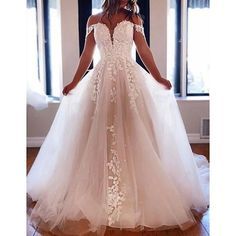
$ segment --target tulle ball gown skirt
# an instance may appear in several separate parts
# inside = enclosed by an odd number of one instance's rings
[[[206,158],[192,153],[181,116],[172,89],[168,91],[134,61],[122,59],[114,68],[104,61],[100,61],[98,65],[86,75],[70,93],[63,98],[52,125],[27,177],[27,194],[37,203],[30,214],[30,220],[41,228],[53,232],[57,235],[85,235],[90,232],[99,235],[103,235],[107,226],[111,227],[137,231],[145,229],[160,230],[178,227],[185,230],[196,222],[192,211],[204,212],[207,208],[209,203],[208,188],[208,178],[209,170]]]

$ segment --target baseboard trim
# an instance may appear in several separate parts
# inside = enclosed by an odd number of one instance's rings
[[[27,147],[41,147],[41,146],[45,139],[45,137],[27,137]]]
[[[45,138],[46,137],[27,137],[27,147],[41,147],[42,144]],[[209,143],[209,139],[202,139],[200,138],[200,134],[195,133],[197,134],[191,133],[193,134],[187,134],[188,138],[190,143]]]
[[[200,133],[189,133],[191,134],[187,134],[188,138],[190,143],[208,143],[210,142],[209,138],[201,138]]]

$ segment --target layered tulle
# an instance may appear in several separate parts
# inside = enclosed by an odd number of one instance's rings
[[[194,156],[191,150],[181,116],[172,90],[167,90],[138,65],[130,59],[119,63],[121,68],[112,72],[116,77],[109,77],[110,69],[106,61],[100,62],[95,69],[89,72],[71,93],[63,98],[51,128],[27,177],[27,183],[28,193],[33,200],[37,202],[31,214],[31,220],[36,224],[40,222],[42,228],[79,235],[91,231],[103,234],[106,226],[140,230],[146,227],[153,229],[162,229],[174,227],[186,228],[196,222],[190,210],[205,211],[208,205],[208,163],[203,156]]]

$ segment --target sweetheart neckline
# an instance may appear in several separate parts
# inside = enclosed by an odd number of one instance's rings
[[[128,22],[132,24],[133,26],[134,24],[134,23],[128,20],[123,20],[119,22],[118,22],[114,28],[113,31],[112,35],[111,32],[110,28],[104,23],[100,22],[98,22],[93,25],[97,25],[100,24],[105,26],[105,27],[108,31],[110,38],[111,43],[113,46],[114,40],[114,34],[116,29],[120,24],[126,22],[124,23]]]
[[[113,31],[115,31],[115,30],[121,23],[128,22],[132,24],[134,24],[134,23],[128,20],[123,20],[119,22],[118,22],[114,28]],[[101,24],[106,26],[109,31],[110,31],[110,28],[107,26],[108,25],[102,22],[97,22],[96,24],[95,22],[95,26],[97,24]]]

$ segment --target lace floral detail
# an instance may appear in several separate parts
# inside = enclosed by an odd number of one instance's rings
[[[110,101],[116,103],[116,88],[117,87],[113,86],[110,91],[110,97],[111,97]]]
[[[129,63],[127,63],[127,73],[128,71],[127,75],[129,87],[129,91],[128,95],[130,99],[130,107],[135,109],[136,108],[135,103],[136,98],[139,96],[139,90],[136,86],[134,75],[133,69],[133,65]]]
[[[112,137],[112,141],[111,145],[114,146],[112,145],[116,145],[116,135],[114,129],[114,125],[110,125],[112,126],[107,126],[107,130],[110,131]]]
[[[125,191],[121,189],[121,170],[122,172],[121,164],[119,159],[117,150],[115,150],[115,146],[117,143],[117,136],[115,132],[115,127],[113,123],[111,126],[107,126],[107,129],[111,136],[111,147],[109,151],[110,151],[110,158],[111,160],[107,163],[108,169],[108,179],[107,200],[107,208],[108,220],[108,224],[111,225],[115,222],[118,221],[120,216],[122,207],[122,203],[125,199]]]
[[[138,32],[142,33],[144,36],[144,27],[141,25],[134,24],[134,29]]]
[[[113,75],[113,67],[114,67],[112,59],[111,58],[111,62],[109,64],[108,62],[107,71],[107,75],[108,79],[109,79],[115,82],[115,77]]]
[[[110,102],[115,103],[116,103],[117,87],[117,77],[120,71],[124,70],[123,69],[121,61],[122,59],[118,58],[111,58],[107,68],[107,76],[112,82],[111,88],[110,91]]]
[[[88,28],[87,26],[86,37],[94,30],[95,25],[93,24],[92,26],[91,24]]]
[[[92,79],[93,79],[92,83],[94,84],[92,84],[93,88],[91,98],[92,101],[96,102],[98,97],[100,93],[100,91],[101,77],[103,65],[100,66],[102,67],[100,67],[96,70],[94,71],[94,75]]]
[[[99,23],[90,26],[87,30],[87,35],[98,26],[98,30],[95,31],[95,38],[100,54],[101,58],[100,62],[104,63],[105,74],[103,72],[101,77],[100,71],[96,72],[93,77],[93,81],[92,100],[96,102],[98,98],[100,92],[100,88],[101,80],[105,79],[106,80],[108,79],[112,81],[109,89],[110,103],[117,103],[117,80],[118,76],[121,71],[126,71],[122,74],[127,74],[128,86],[129,88],[128,95],[130,99],[130,103],[131,107],[135,107],[135,100],[138,95],[138,91],[135,84],[134,71],[133,73],[135,67],[134,63],[130,62],[131,56],[131,51],[133,43],[133,31],[136,30],[142,33],[143,31],[143,27],[139,25],[136,25],[129,21],[124,20],[117,25],[114,30],[113,35],[113,43],[111,43],[111,36],[109,31],[106,25]]]

